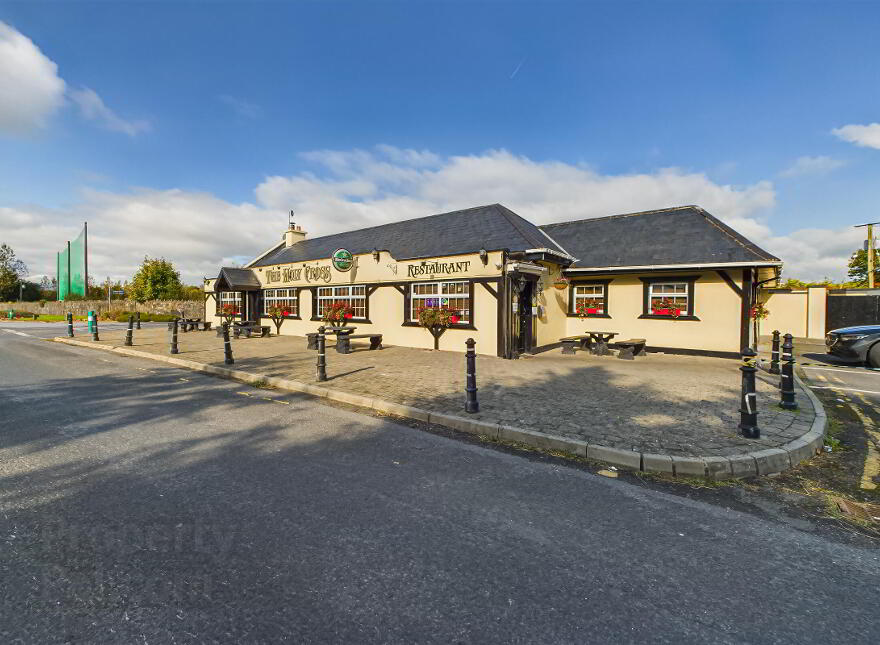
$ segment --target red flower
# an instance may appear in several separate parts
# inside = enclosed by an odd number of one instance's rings
[[[449,317],[449,322],[452,324],[457,324],[459,321],[459,317],[454,315]]]
[[[344,316],[345,319],[349,319],[353,318],[353,314],[351,313],[348,313],[344,314]]]
[[[285,310],[286,311],[282,311],[282,315],[285,316],[290,316],[289,311]]]

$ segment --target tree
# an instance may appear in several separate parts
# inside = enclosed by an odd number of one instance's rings
[[[858,286],[868,286],[868,270],[867,266],[868,254],[866,250],[861,249],[853,253],[848,264],[848,277],[855,281]],[[874,249],[874,281],[875,285],[880,285],[880,251]]]
[[[5,300],[14,300],[18,298],[19,283],[28,273],[26,265],[16,257],[13,249],[4,243],[0,245],[0,301]]]
[[[183,288],[179,272],[175,270],[171,262],[164,259],[152,259],[145,257],[141,267],[135,275],[129,287],[129,296],[140,303],[149,300],[172,300],[182,298]]]

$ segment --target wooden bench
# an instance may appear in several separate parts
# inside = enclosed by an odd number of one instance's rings
[[[233,337],[238,339],[243,331],[247,338],[251,338],[253,334],[259,334],[260,337],[268,337],[270,334],[270,326],[262,326],[256,323],[250,324],[238,324],[233,326]]]
[[[346,354],[351,353],[351,347],[350,340],[368,338],[370,339],[370,350],[382,349],[382,334],[347,334],[337,336],[336,349],[338,353]]]
[[[617,356],[619,359],[630,360],[634,360],[634,356],[646,356],[645,346],[646,344],[646,339],[627,339],[629,340],[616,341],[610,344],[619,350]]]
[[[579,349],[585,349],[590,340],[590,335],[579,335],[577,336],[573,336],[561,338],[560,341],[562,344],[562,354],[576,354],[576,343]]]

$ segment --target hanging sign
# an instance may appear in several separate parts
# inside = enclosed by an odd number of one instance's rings
[[[346,249],[340,248],[335,251],[331,257],[331,261],[335,270],[342,272],[348,272],[352,267],[354,262],[352,253]]]

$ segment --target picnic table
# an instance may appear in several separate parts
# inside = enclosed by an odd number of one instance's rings
[[[609,354],[608,345],[609,341],[619,334],[617,332],[587,331],[582,334],[559,339],[562,343],[562,354],[575,354],[575,344],[579,344],[580,349],[588,349],[595,355],[603,356]]]

